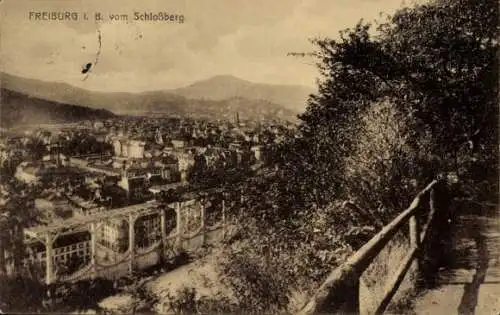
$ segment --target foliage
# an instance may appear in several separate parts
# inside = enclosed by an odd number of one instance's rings
[[[42,300],[45,294],[45,287],[37,281],[23,277],[13,277],[1,276],[0,279],[0,304],[0,308],[3,312],[12,313],[37,313],[43,310]]]
[[[74,283],[60,283],[47,286],[36,280],[20,276],[13,277],[1,276],[0,281],[0,308],[4,311],[15,313],[28,313],[51,312],[66,313],[97,308],[97,302],[101,299],[110,295],[115,292],[112,281],[103,279],[87,280],[81,280]]]
[[[234,314],[238,308],[226,297],[220,296],[210,297],[199,295],[195,288],[184,287],[174,294],[167,291],[166,294],[166,301],[163,302],[163,307],[169,308],[167,309],[174,314],[183,314],[187,315],[194,314]]]
[[[364,209],[374,209],[373,216],[380,217],[383,222],[388,222],[394,212],[406,208],[420,187],[432,180],[432,176],[425,176],[429,171],[433,174],[431,167],[430,139],[420,139],[418,145],[419,151],[414,150],[410,143],[411,131],[408,130],[407,118],[401,115],[395,107],[394,103],[388,99],[374,104],[366,109],[361,115],[360,132],[355,142],[352,153],[346,158],[344,182],[346,183],[345,194],[349,200]],[[423,163],[427,159],[428,164]]]
[[[412,10],[404,9],[393,16],[390,24],[383,24],[379,28],[384,37],[381,43],[381,49],[391,61],[391,67],[384,67],[378,74],[400,85],[400,89],[392,89],[398,97],[400,109],[415,119],[413,125],[418,132],[417,136],[430,132],[435,139],[433,149],[434,153],[444,157],[454,157],[466,143],[470,147],[469,154],[489,151],[493,149],[490,145],[497,144],[497,66],[497,26],[498,6],[495,1],[484,1],[480,4],[470,0],[439,0],[427,5],[419,6]]]
[[[467,161],[482,159],[482,164],[496,173],[489,165],[496,165],[498,154],[497,113],[497,19],[497,3],[490,0],[478,4],[470,0],[436,0],[424,5],[401,9],[385,22],[378,25],[374,34],[372,25],[360,21],[354,28],[341,31],[339,40],[319,39],[314,41],[319,50],[314,53],[322,76],[317,94],[311,97],[307,110],[301,117],[300,134],[285,150],[282,166],[285,177],[290,179],[289,194],[306,203],[326,203],[335,198],[345,198],[346,192],[352,193],[351,182],[345,181],[346,164],[356,150],[360,150],[360,137],[369,142],[362,119],[373,105],[388,99],[394,106],[394,120],[404,124],[403,138],[409,157],[420,170],[408,175],[420,183],[436,175],[436,169],[445,172],[452,171],[467,176]],[[376,155],[366,154],[366,159],[377,159]],[[398,170],[383,169],[382,174]],[[357,167],[350,162],[349,168]]]
[[[251,314],[276,313],[288,305],[288,286],[287,279],[281,276],[275,265],[267,264],[256,255],[250,255],[245,251],[232,253],[228,262],[223,265],[223,273],[227,282],[232,289],[238,302],[238,307],[240,311]],[[268,253],[263,254],[268,256]]]
[[[114,285],[112,280],[100,278],[85,280],[80,280],[74,283],[63,283],[52,285],[56,297],[60,298],[59,303],[53,306],[55,311],[62,311],[71,312],[81,310],[96,309],[100,300],[116,292]]]
[[[132,304],[131,309],[129,313],[134,314],[138,311],[150,311],[154,304],[158,302],[158,298],[152,294],[151,294],[146,285],[148,278],[146,278],[140,274],[133,274],[126,279],[129,284],[120,288],[122,292],[130,295],[132,299]]]
[[[318,85],[318,93],[310,97],[306,112],[300,116],[301,121],[296,136],[288,138],[280,144],[274,157],[276,171],[274,176],[244,182],[244,211],[235,214],[240,222],[245,222],[240,231],[241,251],[228,253],[228,268],[225,272],[246,285],[232,284],[244,306],[251,309],[265,309],[272,302],[282,308],[291,289],[310,290],[343,258],[336,250],[358,248],[383,224],[408,205],[414,194],[439,173],[455,172],[461,177],[474,178],[472,186],[484,180],[494,184],[498,159],[496,62],[497,4],[490,0],[478,4],[470,0],[435,0],[427,4],[401,9],[374,30],[372,25],[360,21],[355,27],[342,31],[339,39],[318,39],[313,42],[318,50],[314,53],[322,76]],[[342,207],[342,200],[352,201],[356,206]],[[334,256],[333,261],[321,258],[323,252]],[[261,291],[262,287],[271,288],[273,292]],[[477,172],[482,166],[490,171]]]
[[[25,255],[24,237],[23,228],[38,224],[42,218],[42,214],[37,211],[34,205],[34,201],[38,191],[37,187],[25,184],[12,178],[2,178],[2,187],[7,196],[5,200],[5,204],[0,208],[0,272],[6,272],[6,257],[12,257],[11,262],[15,272],[20,270],[22,260]]]
[[[300,292],[311,293],[324,279],[331,269],[339,265],[353,250],[344,242],[343,229],[337,230],[335,226],[342,227],[342,221],[334,222],[340,218],[331,214],[335,207],[320,209],[314,213],[304,213],[292,222],[285,220],[266,225],[262,224],[263,219],[253,218],[247,208],[236,220],[245,223],[238,226],[239,237],[231,239],[229,246],[218,258],[225,283],[231,288],[238,302],[239,312],[250,313],[254,312],[279,313],[288,308],[295,293]]]

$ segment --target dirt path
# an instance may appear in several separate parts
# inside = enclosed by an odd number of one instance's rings
[[[448,263],[445,268],[441,268],[437,276],[437,283],[435,287],[431,288],[416,301],[415,312],[419,314],[439,315],[443,314],[478,315],[500,315],[500,219],[498,212],[487,214],[464,214],[457,217],[452,233],[452,241]]]

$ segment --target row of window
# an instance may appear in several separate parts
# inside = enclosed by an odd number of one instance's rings
[[[113,237],[115,238],[117,237],[119,233],[116,228],[110,227],[105,225],[101,231],[100,236],[102,237],[109,238]]]
[[[89,248],[90,246],[90,242],[88,241],[84,242],[83,242],[66,246],[57,248],[54,248],[54,253],[56,254],[63,253],[69,251],[73,251],[77,249],[85,248]]]
[[[53,262],[56,263],[69,261],[73,255],[84,258],[85,262],[89,260],[90,259],[90,255],[88,251],[82,250],[72,252],[56,256],[53,257]],[[41,256],[41,257],[40,256],[36,259],[33,257],[29,257],[24,259],[23,261],[23,265],[26,266],[29,264],[36,263],[41,263],[45,266],[45,259],[41,260],[40,258],[46,258],[45,257],[45,252],[43,252]]]
[[[60,255],[61,254],[74,252],[78,250],[80,251],[84,251],[88,252],[90,249],[90,242],[86,241],[87,242],[82,242],[66,246],[54,248],[53,250],[54,256]],[[45,258],[46,256],[46,251],[41,252],[34,253],[39,258]],[[29,254],[29,258],[31,258],[35,255],[33,252]]]

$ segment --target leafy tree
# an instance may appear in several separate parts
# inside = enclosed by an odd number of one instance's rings
[[[428,141],[429,155],[425,159],[432,160],[438,156],[439,170],[460,172],[467,166],[465,162],[475,158],[482,159],[485,165],[496,165],[498,150],[497,120],[498,116],[497,95],[497,3],[493,1],[484,1],[480,4],[470,0],[437,0],[426,4],[399,10],[384,23],[378,25],[375,35],[371,32],[372,26],[361,21],[353,28],[341,32],[340,40],[320,39],[314,41],[319,50],[315,54],[322,77],[318,93],[311,98],[307,110],[301,117],[300,138],[292,143],[283,160],[289,160],[285,165],[286,178],[295,173],[299,177],[291,182],[298,196],[306,201],[328,202],[332,197],[341,195],[350,184],[344,180],[345,162],[355,149],[358,136],[363,133],[361,120],[366,108],[383,99],[390,99],[399,117],[404,117],[408,128],[408,144],[415,152],[421,149],[422,141]],[[432,168],[413,175],[418,179],[427,175],[434,176]]]
[[[21,267],[21,262],[25,255],[24,238],[23,228],[38,224],[42,216],[34,207],[34,202],[37,192],[36,187],[30,186],[12,179],[9,183],[4,184],[4,187],[8,189],[9,195],[4,206],[0,210],[0,271],[6,272],[6,264],[5,255],[8,253],[13,265],[14,271],[18,271]]]
[[[48,289],[52,292],[52,296],[57,298],[52,300],[50,312],[64,313],[79,312],[91,309],[98,309],[98,302],[103,299],[111,295],[116,293],[112,280],[100,278],[90,279],[81,280],[71,283],[59,283],[51,285]]]
[[[3,312],[10,313],[37,313],[43,311],[42,299],[45,293],[45,286],[37,281],[29,278],[18,276],[14,277],[0,276],[0,283],[2,284],[0,287],[0,308]]]
[[[470,146],[470,154],[493,149],[488,145],[497,144],[497,117],[498,113],[497,94],[497,37],[498,7],[497,2],[489,0],[478,3],[468,0],[442,0],[410,9],[402,10],[392,17],[391,24],[384,24],[379,27],[384,37],[380,45],[385,55],[391,62],[391,67],[381,68],[377,74],[394,83],[399,83],[400,89],[391,89],[398,97],[401,110],[415,118],[414,127],[420,134],[429,132],[436,138],[433,149],[438,154],[454,157],[459,149],[466,144]]]
[[[431,169],[430,165],[422,162],[431,157],[429,146],[431,139],[421,139],[419,149],[415,151],[410,144],[411,129],[408,129],[407,118],[401,115],[390,100],[385,100],[374,104],[366,109],[361,115],[360,128],[361,132],[357,138],[352,153],[345,159],[345,170],[344,181],[349,184],[345,187],[345,197],[352,203],[368,212],[365,221],[380,219],[381,223],[390,221],[393,210],[405,209],[420,187],[430,181],[433,177],[422,177],[424,168]],[[416,178],[422,179],[419,183]]]

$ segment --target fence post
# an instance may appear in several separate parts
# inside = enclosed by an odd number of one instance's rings
[[[325,305],[318,309],[318,314],[360,314],[359,294],[360,290],[360,282],[359,278],[352,278],[350,281],[346,282],[344,289],[336,292],[336,296],[332,296],[332,300],[330,301],[329,305]]]
[[[299,314],[302,315],[329,314],[360,314],[360,279],[358,273],[343,270],[343,274],[344,280],[341,285],[335,288],[327,286],[321,289],[319,295],[324,296],[324,299],[320,299],[314,300],[312,304],[306,306]]]
[[[421,261],[420,266],[420,275],[423,281],[432,283],[435,279],[434,276],[438,268],[440,258],[443,249],[440,247],[441,230],[443,226],[441,221],[442,211],[438,204],[438,197],[441,198],[440,189],[443,185],[442,180],[440,180],[429,190],[429,217],[427,220],[423,236],[420,254]]]
[[[345,301],[346,301],[344,305],[341,308],[341,312],[347,314],[359,314],[360,312],[360,302],[359,304],[360,296],[360,279],[358,276],[355,280],[354,278],[347,289],[346,287],[346,292],[349,292],[346,297]]]
[[[410,243],[411,247],[419,247],[421,242],[420,237],[420,227],[418,223],[418,220],[415,214],[409,220],[409,229]]]
[[[429,247],[431,262],[431,270],[437,270],[441,264],[446,263],[449,258],[451,243],[451,222],[449,221],[450,217],[450,204],[451,198],[445,181],[441,180],[438,185],[436,185],[430,194],[430,205],[431,209],[435,214],[435,218],[431,224],[432,226],[432,231],[430,234]]]
[[[412,263],[410,268],[416,273],[414,274],[418,274],[421,261],[420,256],[421,239],[420,238],[420,226],[418,222],[418,219],[416,215],[413,215],[409,220],[409,231],[410,247],[411,249],[416,248],[417,250],[417,254]]]
[[[426,282],[432,281],[434,280],[433,275],[436,270],[438,264],[439,248],[438,244],[439,232],[437,231],[439,228],[439,213],[437,213],[436,200],[436,190],[434,186],[430,192],[429,205],[430,213],[432,217],[429,218],[427,229],[424,247],[424,263],[422,267],[423,270],[422,273]]]

